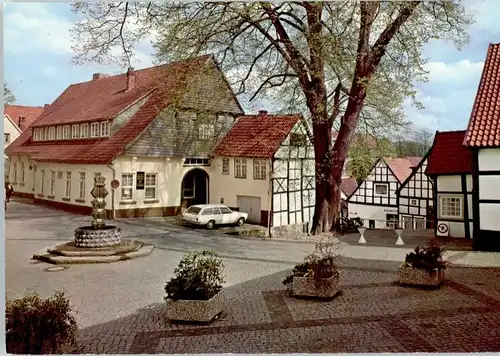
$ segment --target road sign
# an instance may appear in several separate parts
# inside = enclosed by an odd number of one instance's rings
[[[114,189],[118,188],[120,185],[120,184],[119,180],[115,179],[114,178],[111,182],[111,187]]]

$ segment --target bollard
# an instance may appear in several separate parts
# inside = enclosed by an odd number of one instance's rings
[[[364,237],[364,233],[366,230],[366,228],[365,227],[362,227],[358,228],[358,230],[359,231],[361,235],[359,240],[358,241],[359,244],[365,244],[366,242],[365,238]]]
[[[403,229],[395,229],[396,235],[397,233],[398,238],[395,244],[398,245],[404,245],[404,241],[402,240],[401,235],[403,231]]]

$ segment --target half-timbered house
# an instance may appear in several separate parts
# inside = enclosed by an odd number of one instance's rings
[[[433,192],[433,186],[432,181],[425,173],[430,150],[413,169],[411,174],[401,185],[397,190],[398,202],[398,213],[400,217],[401,227],[406,230],[410,229],[421,230],[434,228]]]
[[[361,218],[367,228],[395,228],[399,224],[398,203],[397,192],[400,186],[412,172],[412,167],[416,166],[421,159],[418,157],[410,157],[406,158],[382,158],[378,160],[366,178],[347,199],[350,218]]]
[[[434,212],[436,235],[460,238],[472,238],[473,217],[472,178],[472,152],[462,145],[466,131],[436,132],[427,165],[426,173],[433,182],[433,193],[435,210]]]
[[[315,199],[314,151],[300,115],[269,115],[264,110],[257,115],[239,117],[231,130],[222,138],[213,151],[213,162],[210,173],[211,179],[218,182],[212,185],[210,201],[214,203],[224,203],[232,208],[249,213],[248,221],[273,228],[277,234],[282,226],[307,230],[313,218]]]

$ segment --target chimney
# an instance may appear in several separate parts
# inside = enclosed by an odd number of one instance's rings
[[[25,120],[26,118],[23,116],[19,116],[18,121],[18,125],[20,129],[23,124],[24,126]]]
[[[129,67],[126,74],[127,81],[126,86],[126,91],[129,91],[134,88],[135,84],[135,77],[134,68],[130,67]]]
[[[265,110],[260,110],[258,111],[259,115],[260,116],[267,116],[268,112]]]
[[[49,107],[50,104],[44,104],[44,110],[48,108],[46,107]]]

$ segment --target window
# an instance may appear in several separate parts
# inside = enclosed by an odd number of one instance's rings
[[[186,166],[210,166],[210,161],[208,158],[204,158],[193,157],[189,158],[186,158],[183,165]]]
[[[45,127],[44,130],[44,140],[49,140],[49,127]]]
[[[55,195],[55,185],[56,173],[55,171],[51,171],[50,189],[50,195]]]
[[[85,199],[85,172],[79,172],[79,198],[81,199]]]
[[[297,147],[305,146],[307,141],[306,136],[307,135],[296,133],[291,133],[290,136],[290,146]]]
[[[103,137],[107,137],[109,134],[109,124],[106,120],[105,122],[101,122],[101,132],[100,136]]]
[[[198,215],[201,210],[201,208],[200,207],[192,206],[190,207],[186,210],[186,213],[189,213],[194,215]]]
[[[13,165],[13,181],[17,183],[17,162],[14,162]]]
[[[54,127],[50,127],[49,130],[49,140],[55,140],[56,138],[56,128]]]
[[[414,218],[415,222],[415,229],[418,230],[424,230],[426,228],[425,223],[425,219],[422,217],[416,217]]]
[[[375,195],[378,196],[387,196],[388,194],[388,185],[386,184],[378,184],[376,183],[374,187],[375,191]]]
[[[253,178],[257,180],[262,180],[266,179],[266,160],[258,159],[254,159],[253,162]]]
[[[410,205],[411,204],[413,206],[417,206],[417,200],[415,199],[411,199]]]
[[[88,136],[88,134],[89,124],[85,123],[80,125],[80,137],[83,138],[87,138]]]
[[[229,174],[229,166],[230,162],[229,158],[223,158],[222,161],[222,174]]]
[[[439,210],[441,218],[462,218],[462,197],[458,196],[440,196],[440,208]]]
[[[80,125],[72,125],[72,137],[73,139],[81,137],[80,136]]]
[[[215,137],[215,129],[214,124],[208,123],[201,123],[198,128],[198,138],[203,140],[207,140],[212,139]]]
[[[398,226],[398,221],[399,219],[397,214],[386,214],[386,226],[391,229],[396,229]]]
[[[121,196],[121,200],[132,200],[133,198],[134,174],[122,174],[122,181]]]
[[[42,194],[44,193],[44,186],[45,174],[45,170],[41,170],[40,182],[39,193]]]
[[[4,141],[5,143],[9,143],[10,141],[10,133],[4,133]]]
[[[63,138],[63,126],[57,126],[56,129],[56,139],[59,140]]]
[[[222,214],[231,214],[232,212],[229,208],[225,207],[220,207],[220,210]]]
[[[202,211],[201,215],[212,215],[213,213],[213,208],[206,208]]]
[[[65,197],[71,197],[71,172],[66,172],[65,189]]]
[[[21,165],[21,177],[20,182],[24,183],[25,179],[25,164],[21,162],[20,167]]]
[[[152,200],[156,199],[156,181],[157,175],[155,174],[146,174],[145,177],[145,199],[149,199]]]
[[[99,124],[98,122],[94,122],[90,124],[90,137],[99,137]]]
[[[32,140],[34,141],[38,141],[39,139],[39,130],[36,128],[35,127],[32,131]]]
[[[69,139],[70,137],[70,126],[68,125],[64,125],[63,128],[63,139]]]
[[[246,159],[240,158],[235,158],[235,165],[234,163],[235,169],[234,167],[235,172],[234,174],[235,178],[241,178],[246,179],[247,175],[247,164]]]
[[[182,187],[182,193],[183,199],[190,199],[195,197],[195,176],[189,176],[191,177],[187,177],[183,180]]]
[[[413,229],[413,220],[411,216],[403,216],[402,219],[403,229],[407,230],[412,229]]]

